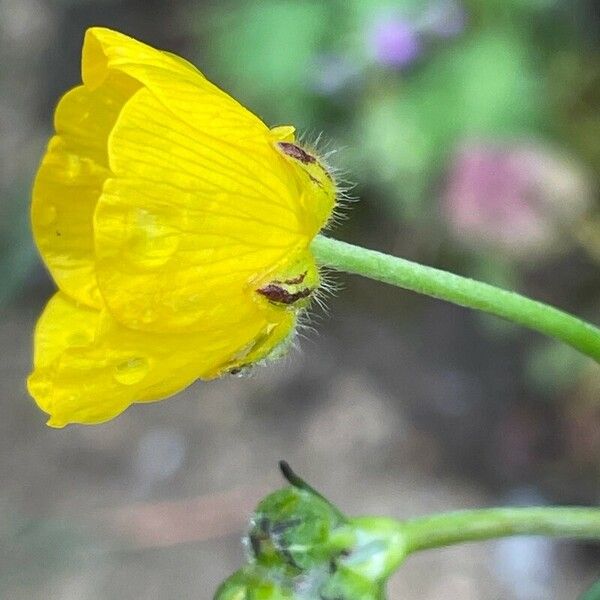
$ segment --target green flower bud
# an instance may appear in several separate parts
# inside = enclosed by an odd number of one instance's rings
[[[383,584],[372,581],[341,568],[336,573],[332,574],[322,586],[319,592],[319,599],[326,600],[384,600],[385,597]]]
[[[347,526],[347,519],[330,503],[306,484],[295,476],[287,466],[283,466],[284,472],[293,485],[275,492],[260,502],[252,519],[246,542],[252,560],[266,566],[285,566],[300,571],[305,571],[328,562],[347,550],[345,546],[352,542],[351,533]]]
[[[217,592],[216,600],[383,600],[385,582],[406,556],[405,541],[398,521],[382,518],[346,518],[336,507],[294,474],[286,464],[281,463],[283,474],[292,485],[268,496],[261,502],[252,518],[246,542],[249,553],[249,564],[226,581]]]
[[[383,589],[380,585],[342,569],[333,573],[317,568],[301,574],[292,574],[287,570],[280,570],[276,568],[266,568],[259,565],[250,565],[237,572],[222,584],[215,596],[215,600],[371,600],[383,600]]]
[[[215,600],[295,600],[293,589],[277,581],[279,577],[275,573],[251,566],[240,570],[233,575],[222,584],[215,595]]]
[[[400,523],[396,520],[383,517],[361,517],[350,519],[349,524],[355,534],[355,544],[351,552],[339,561],[346,569],[369,580],[379,582],[386,581],[406,557],[408,553],[404,534]]]

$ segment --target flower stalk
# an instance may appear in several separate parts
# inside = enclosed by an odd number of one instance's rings
[[[311,248],[319,264],[341,271],[362,276],[491,314],[524,326],[560,340],[600,363],[600,328],[556,308],[513,292],[501,289],[491,285],[404,259],[353,245],[319,235],[313,240]]]
[[[259,591],[273,600],[297,600],[341,598],[368,600],[383,600],[386,582],[411,554],[424,550],[467,542],[521,535],[539,535],[600,541],[600,507],[518,507],[469,510],[444,513],[406,520],[370,516],[360,517],[347,517],[333,504],[294,473],[286,463],[280,463],[282,472],[290,485],[271,494],[261,501],[251,519],[247,538],[248,562],[221,585],[214,600],[234,600],[258,598]]]
[[[408,553],[466,542],[520,535],[540,535],[554,537],[563,537],[600,540],[600,508],[568,507],[512,507],[504,508],[478,509],[445,513],[403,521],[401,526],[406,541]]]

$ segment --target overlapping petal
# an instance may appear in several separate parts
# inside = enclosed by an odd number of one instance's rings
[[[124,103],[136,87],[132,82],[110,78],[94,92],[81,85],[67,93],[61,100],[57,108],[55,118],[56,135],[51,139],[34,184],[32,206],[32,222],[34,235],[41,255],[59,287],[75,299],[89,306],[100,307],[101,303],[96,283],[93,232],[93,214],[105,180],[109,176],[107,146],[108,136]]]
[[[250,133],[263,134],[269,130],[264,123],[230,96],[211,83],[190,63],[169,53],[160,51],[122,34],[108,29],[95,27],[86,32],[82,55],[82,80],[90,90],[99,87],[111,74],[118,73],[129,77],[151,90],[167,107],[190,123],[203,127],[207,125],[220,135],[230,135],[233,140]]]
[[[300,184],[294,171],[286,167],[285,161],[264,138],[263,148],[238,141],[236,145],[192,127],[163,106],[149,90],[142,88],[124,106],[109,139],[109,157],[113,177],[107,181],[95,215],[97,274],[101,292],[111,312],[124,324],[153,331],[207,330],[223,319],[246,318],[245,311],[261,308],[252,300],[251,281],[260,279],[307,245],[309,240],[294,204]],[[260,151],[265,155],[264,163],[248,156]],[[275,176],[278,162],[282,163],[279,177]]]
[[[60,291],[50,300],[37,325],[35,339],[35,370],[28,380],[29,389],[42,409],[50,415],[49,425],[60,427],[68,423],[99,423],[115,417],[133,403],[151,401],[167,397],[186,387],[199,377],[208,378],[216,376],[224,369],[243,365],[260,346],[260,351],[268,351],[282,341],[282,337],[292,325],[290,312],[284,326],[265,326],[265,322],[250,320],[243,321],[225,337],[216,332],[184,336],[173,334],[156,334],[133,330],[120,325],[105,311],[99,311],[78,305]]]

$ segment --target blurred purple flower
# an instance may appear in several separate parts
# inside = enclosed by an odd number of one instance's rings
[[[376,61],[385,66],[401,69],[409,65],[421,54],[422,46],[419,34],[412,22],[399,16],[385,16],[376,21],[371,32],[370,40],[372,51]]]
[[[496,251],[519,258],[535,257],[562,249],[571,239],[569,228],[582,218],[591,205],[593,196],[589,176],[580,166],[542,145],[531,142],[500,143],[468,142],[456,152],[443,190],[442,205],[451,232],[463,245]]]

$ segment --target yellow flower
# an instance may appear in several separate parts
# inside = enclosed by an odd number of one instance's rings
[[[329,218],[335,204],[335,185],[319,160],[295,143],[293,126],[269,128],[180,57],[151,48],[122,34],[98,27],[86,32],[82,56],[82,85],[65,94],[55,112],[55,134],[40,165],[33,191],[32,222],[37,246],[59,289],[41,315],[35,331],[34,371],[28,381],[29,390],[42,410],[50,414],[49,425],[60,427],[72,422],[97,423],[113,418],[133,403],[165,399],[199,378],[212,378],[260,360],[282,345],[293,331],[298,311],[306,305],[319,282],[318,269],[307,247]]]

